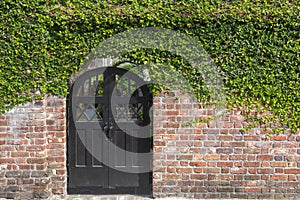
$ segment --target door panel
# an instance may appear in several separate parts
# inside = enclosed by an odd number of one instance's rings
[[[141,83],[141,79],[133,74],[129,73],[125,70],[114,67],[108,67],[99,69],[92,70],[80,76],[73,86],[72,97],[70,101],[69,120],[68,150],[69,172],[68,188],[70,193],[99,193],[103,194],[124,193],[150,194],[150,177],[151,173],[132,173],[124,172],[124,169],[128,169],[142,167],[143,162],[129,152],[142,153],[150,151],[150,129],[145,126],[150,123],[149,110],[152,104],[152,100],[147,85],[137,89],[136,85]],[[139,138],[141,133],[148,135],[148,138]],[[124,81],[120,84],[116,83],[121,80]],[[151,160],[147,164],[151,165]],[[109,142],[113,144],[109,146]]]

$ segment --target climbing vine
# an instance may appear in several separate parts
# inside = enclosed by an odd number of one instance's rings
[[[267,0],[245,1],[235,0],[231,1],[213,0],[208,1],[142,0],[89,0],[85,1],[77,0],[72,1],[52,0],[26,0],[20,1],[6,0],[0,2],[0,109],[2,113],[16,105],[27,102],[49,93],[56,95],[67,95],[70,76],[77,71],[91,50],[107,38],[129,29],[144,27],[161,27],[176,30],[189,35],[198,41],[211,57],[222,74],[227,93],[227,103],[230,108],[239,107],[244,107],[244,114],[252,124],[262,124],[268,128],[281,127],[289,128],[294,133],[300,129],[300,33],[300,1],[275,1]],[[180,58],[165,52],[143,50],[124,56],[142,63],[148,60],[167,63],[187,74],[189,80],[200,94],[202,82],[195,73],[190,73],[191,67]]]

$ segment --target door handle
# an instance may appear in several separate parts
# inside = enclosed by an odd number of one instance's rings
[[[102,125],[102,129],[105,133],[107,138],[110,139],[110,133],[109,135],[110,130],[114,129],[113,128],[113,126],[111,125],[109,126],[107,121],[103,127]]]
[[[102,130],[105,132],[106,132],[108,127],[108,123],[106,121],[105,124],[101,126]]]

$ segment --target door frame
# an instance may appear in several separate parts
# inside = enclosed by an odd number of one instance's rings
[[[147,181],[145,180],[139,180],[139,181],[144,188],[133,187],[129,187],[107,188],[91,187],[89,186],[85,187],[73,188],[69,187],[69,183],[70,163],[70,156],[75,155],[75,150],[74,152],[70,152],[70,145],[72,145],[72,143],[70,143],[70,134],[72,131],[76,131],[76,127],[71,125],[75,123],[71,121],[73,120],[72,106],[72,91],[74,84],[74,82],[69,88],[70,93],[69,94],[66,100],[67,102],[67,110],[66,108],[67,116],[67,152],[67,175],[68,173],[67,180],[67,190],[68,194],[134,194],[152,196],[152,170],[151,172],[143,173],[145,178],[147,174],[149,183],[146,185],[148,186],[146,189],[144,182],[142,185],[142,181]],[[84,76],[84,74],[85,74],[98,69],[94,69],[86,72],[85,73],[80,75],[79,77]],[[151,96],[151,103],[153,102],[153,98],[152,93],[151,95],[149,91],[149,95]],[[152,138],[154,133],[150,133]],[[154,130],[152,126],[150,131]],[[119,69],[126,70],[122,68],[121,68],[117,68]],[[150,151],[152,147],[150,145]],[[112,67],[116,67],[114,66],[109,66]],[[151,140],[153,141],[153,137]],[[153,118],[153,116],[150,117]]]

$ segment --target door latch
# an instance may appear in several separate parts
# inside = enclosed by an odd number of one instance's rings
[[[107,123],[106,121],[104,126],[102,126],[102,129],[106,135],[107,138],[110,139],[110,134],[109,133],[111,129],[112,131],[113,127],[112,125],[108,125],[108,121]]]

